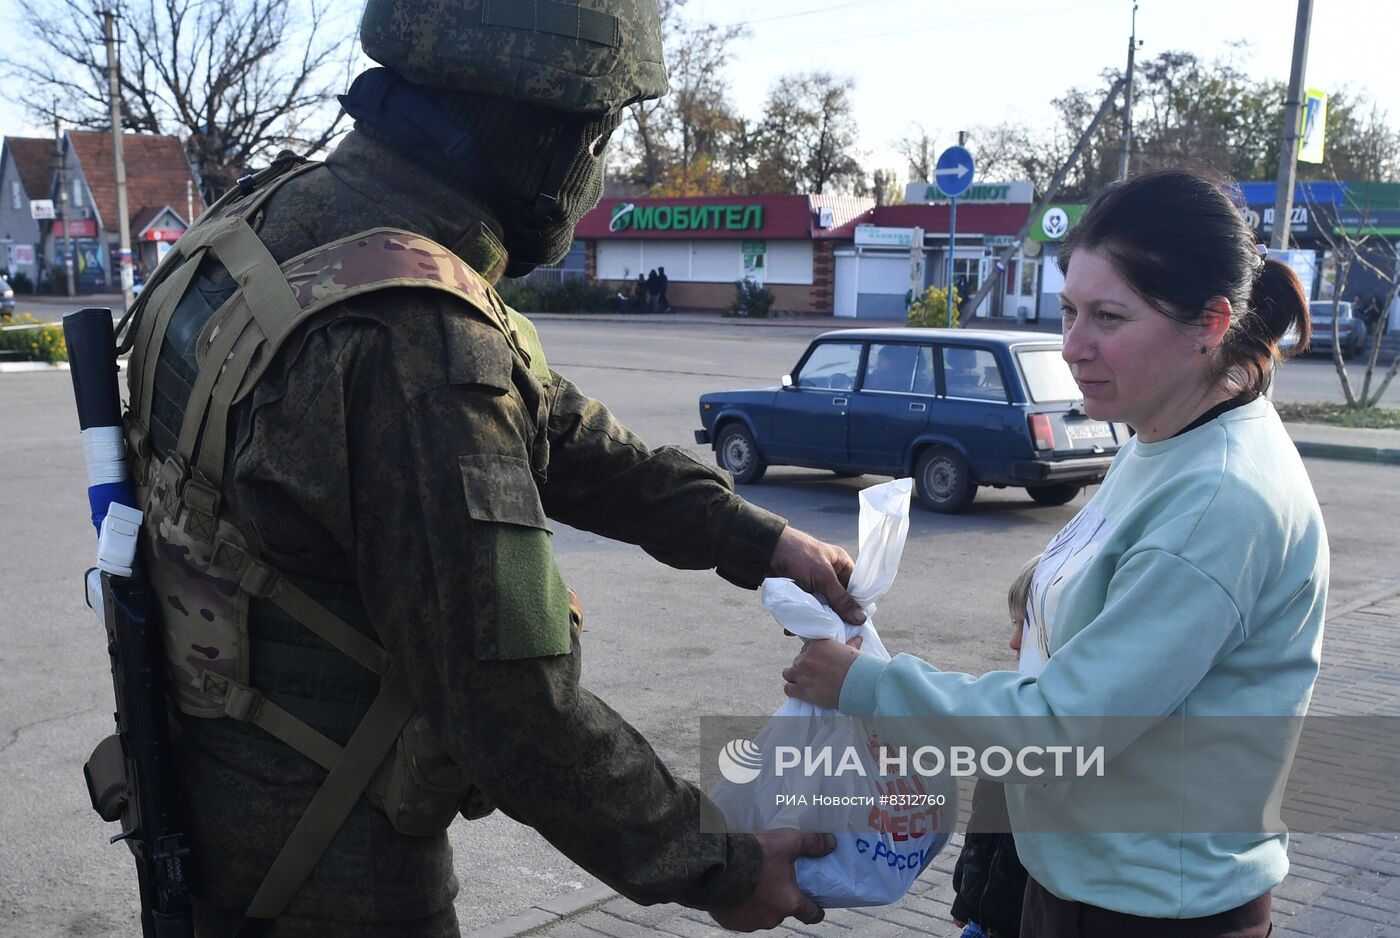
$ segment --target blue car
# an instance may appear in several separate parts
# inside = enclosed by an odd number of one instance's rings
[[[935,329],[887,328],[832,331],[816,337],[780,387],[709,393],[699,399],[702,428],[695,433],[697,443],[713,445],[718,463],[741,483],[759,482],[770,464],[827,469],[845,477],[867,473],[914,477],[919,503],[934,511],[955,514],[970,505],[980,485],[1023,487],[1039,505],[1062,505],[1072,500],[1086,485],[1101,482],[1119,446],[1129,438],[1128,427],[1087,418],[1081,396],[1061,353],[1061,338],[1043,333]]]

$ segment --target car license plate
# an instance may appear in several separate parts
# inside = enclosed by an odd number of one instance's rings
[[[1112,432],[1110,427],[1107,423],[1098,421],[1085,421],[1066,425],[1068,438],[1071,442],[1078,441],[1112,438]]]

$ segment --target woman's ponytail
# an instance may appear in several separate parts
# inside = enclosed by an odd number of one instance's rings
[[[1250,306],[1260,319],[1271,344],[1275,346],[1291,327],[1296,330],[1298,341],[1295,347],[1297,351],[1306,351],[1310,338],[1310,325],[1309,306],[1301,283],[1295,272],[1288,265],[1269,257],[1265,261],[1251,292]]]

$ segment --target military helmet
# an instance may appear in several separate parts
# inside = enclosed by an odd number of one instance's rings
[[[616,112],[630,103],[662,96],[669,89],[662,54],[661,26],[656,0],[368,0],[359,30],[364,53],[416,84],[506,98],[566,112],[585,114]]]

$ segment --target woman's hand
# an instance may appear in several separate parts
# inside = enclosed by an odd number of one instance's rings
[[[861,639],[858,635],[846,644],[827,639],[806,642],[790,667],[782,672],[785,694],[826,709],[838,709],[841,689],[847,674],[859,653]]]

